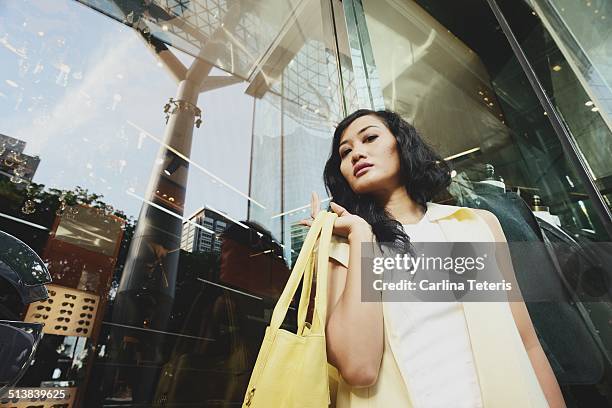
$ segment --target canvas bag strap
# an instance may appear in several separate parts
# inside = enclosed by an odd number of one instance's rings
[[[313,261],[314,256],[310,256],[304,274],[302,287],[302,291],[299,304],[298,311],[298,316],[297,320],[298,326],[297,335],[303,335],[306,322],[306,320],[311,293],[313,276],[314,260]]]
[[[329,264],[329,250],[333,227],[337,214],[328,212],[324,221],[319,239],[318,250],[316,252],[317,263],[316,274],[316,285],[315,304],[312,321],[311,333],[321,333],[321,327],[323,327],[326,319],[327,297],[327,280]],[[310,258],[310,262],[304,274],[303,288],[298,311],[298,334],[302,336],[309,304],[313,278],[315,273],[313,270],[313,258]]]
[[[338,215],[334,213],[327,213],[326,221],[323,226],[319,240],[319,246],[317,254],[317,258],[316,279],[317,281],[315,299],[315,306],[313,316],[311,333],[324,334],[327,314],[327,295],[329,260],[329,251],[333,228],[336,219]]]
[[[290,303],[297,290],[299,283],[312,256],[316,240],[320,232],[326,217],[326,211],[323,210],[318,213],[309,230],[292,272],[279,298],[272,314],[270,325],[270,330],[275,331],[279,329],[286,316]]]

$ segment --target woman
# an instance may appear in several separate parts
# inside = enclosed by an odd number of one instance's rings
[[[333,229],[334,239],[330,252],[329,292],[326,331],[328,359],[340,374],[336,407],[386,407],[407,406],[417,408],[452,407],[566,407],[559,386],[537,338],[524,302],[499,302],[495,304],[447,302],[361,302],[361,242],[393,242],[402,249],[408,249],[411,242],[478,240],[506,242],[497,218],[488,211],[430,203],[434,195],[450,185],[450,172],[447,163],[425,143],[412,126],[390,111],[358,110],[339,123],[334,134],[331,155],[323,172],[326,186],[333,200],[329,208],[339,215]],[[318,198],[313,192],[311,212],[313,217],[319,211]],[[512,268],[506,253],[503,263],[503,268]],[[302,225],[311,225],[311,220],[301,220]]]

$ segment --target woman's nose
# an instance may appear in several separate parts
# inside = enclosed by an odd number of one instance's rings
[[[352,158],[351,156],[352,164],[354,164],[362,158],[364,158],[366,157],[364,153],[360,150],[354,149],[352,153]]]

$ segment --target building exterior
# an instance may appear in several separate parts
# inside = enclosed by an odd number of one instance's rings
[[[183,228],[181,236],[181,249],[188,252],[206,252],[219,254],[221,250],[221,241],[220,234],[225,230],[228,225],[227,219],[213,210],[202,208],[187,219],[191,222],[183,221]]]
[[[91,329],[76,336],[45,335],[35,360],[16,387],[70,386],[75,407],[135,406],[170,407],[239,406],[276,300],[308,232],[298,221],[309,216],[310,192],[317,191],[325,209],[331,199],[322,178],[336,124],[358,108],[394,110],[410,122],[453,168],[451,187],[434,201],[494,210],[492,196],[511,197],[525,218],[514,217],[518,242],[528,237],[547,246],[551,268],[536,271],[572,300],[545,309],[527,305],[569,407],[611,406],[609,373],[612,369],[611,294],[600,289],[612,279],[608,252],[591,245],[610,242],[612,235],[612,96],[611,73],[612,3],[605,0],[487,0],[469,1],[417,0],[223,1],[201,0],[60,0],[48,2],[3,2],[0,16],[0,229],[21,239],[50,263],[55,284],[85,297],[94,293],[100,300],[91,316]],[[529,269],[519,283],[523,292],[540,289]],[[594,263],[585,271],[572,268],[575,258]],[[13,297],[10,286],[1,285],[0,299]],[[221,234],[230,228],[232,243],[224,247]],[[21,317],[26,311],[13,304],[9,313]],[[555,242],[573,249],[557,255]],[[294,309],[286,324],[296,327]]]
[[[24,153],[26,142],[1,134],[0,135],[0,170],[3,176],[10,177],[13,182],[17,184],[25,183],[32,180],[40,161],[39,157],[33,157]]]

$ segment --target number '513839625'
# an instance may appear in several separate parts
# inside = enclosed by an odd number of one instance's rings
[[[17,388],[15,389],[8,389],[4,397],[11,399],[25,399],[29,400],[34,399],[38,400],[41,399],[64,399],[68,396],[65,389],[41,388]]]

